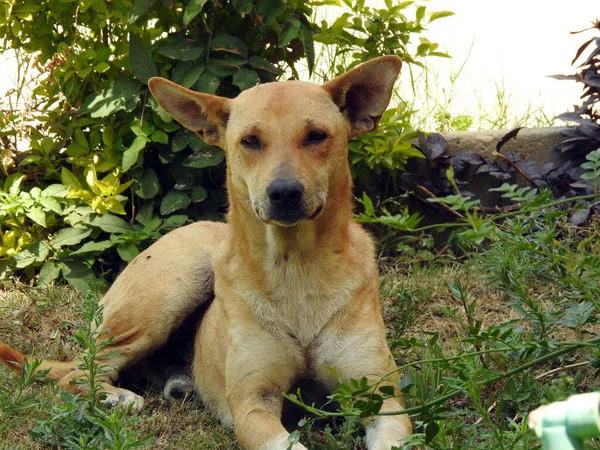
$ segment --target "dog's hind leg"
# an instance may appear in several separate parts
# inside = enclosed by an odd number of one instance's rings
[[[140,397],[128,390],[112,386],[120,371],[143,358],[162,346],[187,317],[203,304],[212,301],[214,284],[212,266],[212,259],[214,251],[224,238],[228,225],[211,222],[199,222],[178,229],[166,235],[134,259],[121,274],[101,301],[104,306],[103,319],[97,330],[101,336],[111,337],[111,341],[103,350],[100,362],[111,368],[104,387],[108,394],[107,401],[111,405],[121,403],[132,403],[140,409],[143,402]],[[71,379],[77,375],[70,374]]]
[[[100,342],[110,339],[98,358],[98,363],[107,369],[106,375],[99,381],[107,395],[106,401],[109,405],[130,404],[136,410],[143,408],[143,399],[130,391],[113,385],[120,371],[143,358],[166,343],[173,331],[196,309],[213,298],[212,256],[216,248],[222,241],[227,231],[227,225],[213,222],[199,222],[176,230],[166,235],[134,259],[120,275],[101,301],[103,305],[103,319],[97,328]],[[85,386],[77,383],[85,373],[77,368],[78,362],[44,361],[43,367],[52,369],[48,377],[59,380],[58,385],[72,392],[86,394]],[[0,360],[22,362],[17,360],[18,353],[10,349],[0,354]]]

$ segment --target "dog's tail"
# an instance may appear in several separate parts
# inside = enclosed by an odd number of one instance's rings
[[[77,362],[73,361],[67,362],[63,362],[51,360],[42,360],[40,365],[37,369],[38,371],[49,370],[48,374],[45,376],[48,378],[58,380],[62,378],[77,367]],[[0,361],[11,369],[21,373],[25,359],[32,361],[35,359],[27,356],[13,349],[0,341]]]

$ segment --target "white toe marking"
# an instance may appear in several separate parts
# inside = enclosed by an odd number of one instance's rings
[[[142,411],[145,403],[144,398],[130,391],[122,390],[118,394],[112,393],[107,395],[106,399],[103,402],[105,406],[110,407],[120,406],[124,409],[130,408],[131,413],[138,413]]]

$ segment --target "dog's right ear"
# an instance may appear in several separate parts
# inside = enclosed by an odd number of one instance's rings
[[[163,109],[185,127],[197,133],[208,144],[223,147],[225,130],[229,116],[228,99],[221,97],[192,91],[163,78],[153,77],[148,80],[148,85],[152,94]]]
[[[326,83],[323,87],[330,95],[350,124],[350,138],[374,130],[377,126],[382,115],[387,107],[391,97],[394,84],[399,74],[402,63],[399,57],[393,55],[389,55],[373,59]]]

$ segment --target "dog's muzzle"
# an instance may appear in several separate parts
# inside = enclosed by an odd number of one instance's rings
[[[278,178],[269,184],[266,190],[267,195],[269,199],[269,219],[285,225],[287,224],[291,225],[303,219],[308,217],[309,214],[304,210],[302,201],[305,188],[304,185],[297,180],[292,178]]]

